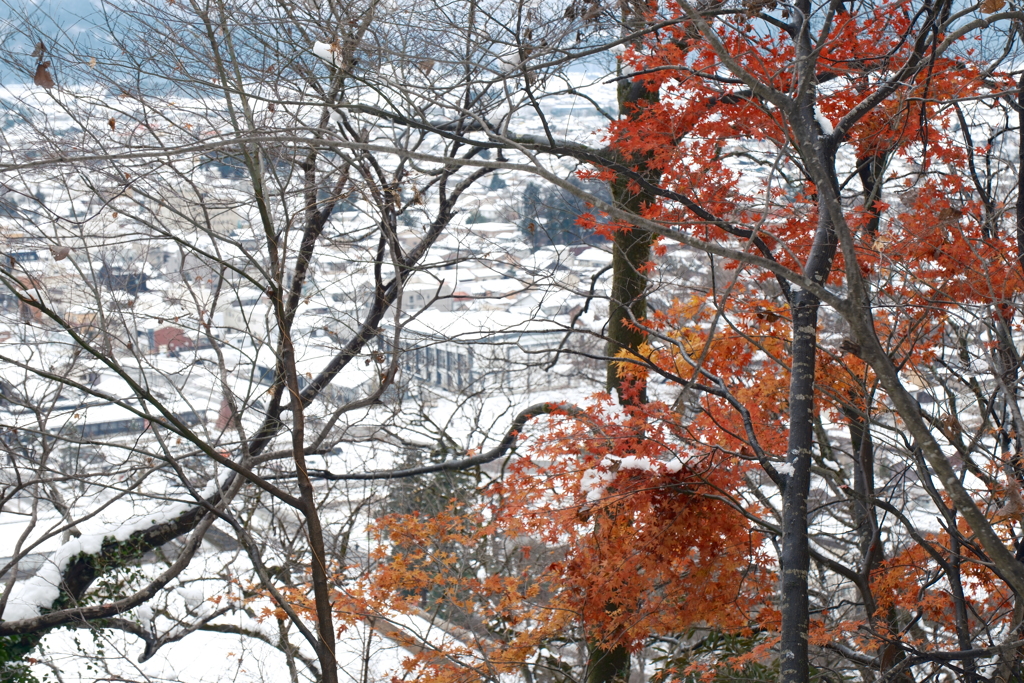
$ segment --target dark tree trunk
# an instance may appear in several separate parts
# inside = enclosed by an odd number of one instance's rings
[[[808,576],[810,561],[807,527],[807,500],[809,494],[813,439],[815,360],[817,344],[818,299],[806,291],[795,292],[792,307],[793,335],[789,413],[790,427],[787,454],[788,473],[783,493],[783,528],[780,591],[781,631],[780,654],[780,679],[782,683],[806,683],[809,679],[808,642],[809,605],[808,596]]]
[[[787,470],[783,490],[783,530],[780,563],[780,594],[781,629],[780,652],[780,683],[808,683],[810,675],[808,640],[810,552],[808,534],[808,500],[810,488],[812,455],[814,442],[816,353],[818,344],[819,298],[806,289],[794,288],[790,304],[792,323],[791,375],[789,394],[789,435],[787,447]],[[800,115],[806,139],[813,142],[804,145],[804,155],[814,156],[813,165],[828,176],[818,180],[828,183],[828,187],[818,187],[819,205],[818,223],[803,272],[807,279],[822,286],[826,283],[832,268],[838,245],[827,202],[839,200],[838,183],[835,175],[832,143],[817,135],[818,127],[813,114],[813,100],[808,100]]]
[[[648,280],[643,268],[651,259],[653,234],[647,230],[632,226],[616,231],[613,242],[613,271],[609,307],[607,355],[612,357],[624,350],[635,353],[646,338],[646,333],[635,324],[647,316],[646,291]],[[619,87],[619,113],[628,117],[635,117],[644,105],[658,101],[659,93],[649,91],[644,83],[632,83]],[[614,204],[638,216],[645,206],[655,200],[647,192],[631,192],[628,179],[619,176],[612,184],[611,191]],[[621,404],[624,400],[615,362],[609,362],[607,370],[607,391],[617,393]],[[643,160],[623,159],[623,163],[636,166],[653,183],[657,182],[659,174],[647,170]],[[646,402],[646,390],[641,388],[639,402]]]

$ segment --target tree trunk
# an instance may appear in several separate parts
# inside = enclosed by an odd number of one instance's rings
[[[646,289],[648,280],[641,267],[650,260],[653,236],[649,231],[634,227],[615,232],[613,247],[613,271],[609,307],[607,355],[613,358],[623,350],[636,353],[646,338],[646,333],[632,321],[642,321],[647,315]],[[613,184],[612,193],[615,203],[637,214],[641,206],[648,198],[642,193],[633,194],[628,191],[626,179],[619,179]],[[617,362],[609,361],[607,369],[607,391],[616,393],[620,403],[624,404],[629,401],[623,395],[623,388],[617,374],[618,366]],[[641,387],[636,402],[646,403],[646,387]]]
[[[813,439],[815,360],[817,343],[818,299],[805,290],[794,293],[792,308],[793,334],[789,416],[790,426],[787,454],[788,473],[783,493],[783,529],[780,582],[781,641],[780,646],[780,683],[806,683],[809,679],[808,640],[809,605],[808,600],[808,576],[810,561],[807,527],[807,500],[809,494]]]
[[[611,359],[624,350],[636,354],[646,339],[646,333],[636,324],[647,316],[646,291],[648,280],[643,268],[650,260],[653,234],[647,230],[633,226],[616,231],[613,241],[613,258],[606,354]],[[623,645],[606,648],[595,642],[589,642],[588,649],[587,683],[624,683],[630,679],[630,651]],[[647,104],[658,101],[659,93],[648,90],[644,83],[624,80],[619,85],[618,96],[620,116],[633,117]],[[654,199],[644,192],[631,192],[627,178],[619,177],[612,184],[611,191],[614,204],[634,214],[640,214],[643,207]],[[621,405],[647,403],[646,386],[632,387],[633,391],[625,390],[618,376],[618,362],[608,360],[606,388],[609,393],[614,393]],[[628,26],[644,20],[640,14],[627,14],[624,9],[624,23]],[[647,170],[643,160],[639,160],[639,169],[656,182],[659,175]],[[618,608],[612,603],[607,608],[609,612]],[[628,164],[633,160],[622,160]]]

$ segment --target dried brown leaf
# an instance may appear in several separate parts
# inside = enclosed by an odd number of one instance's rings
[[[35,85],[48,89],[52,88],[56,85],[48,69],[51,63],[47,61],[39,64],[34,75],[33,80]]]
[[[55,246],[51,245],[49,248],[51,254],[55,261],[59,261],[65,259],[69,254],[71,248],[67,246]]]

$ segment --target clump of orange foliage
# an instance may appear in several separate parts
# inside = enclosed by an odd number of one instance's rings
[[[377,533],[388,549],[379,553],[380,566],[370,582],[377,595],[389,594],[388,606],[436,613],[464,628],[468,648],[457,651],[439,644],[417,655],[416,666],[429,668],[429,680],[462,680],[483,669],[492,672],[513,671],[544,649],[569,640],[611,646],[641,647],[652,634],[681,632],[696,624],[733,632],[748,632],[757,627],[774,585],[773,561],[748,517],[759,512],[736,496],[749,465],[716,448],[682,444],[678,415],[660,402],[619,408],[608,395],[597,395],[585,408],[551,417],[545,429],[539,424],[524,437],[503,478],[483,489],[477,505],[435,516],[397,515],[377,520]]]

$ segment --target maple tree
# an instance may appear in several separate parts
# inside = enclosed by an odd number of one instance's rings
[[[624,407],[610,412],[611,396],[567,410],[543,429],[531,424],[506,478],[485,489],[475,516],[386,522],[393,554],[378,586],[438,583],[452,588],[445,608],[482,618],[487,648],[424,655],[427,678],[466,676],[469,665],[510,671],[526,662],[521,646],[550,654],[553,642],[587,643],[609,656],[696,630],[744,640],[699,658],[694,639],[664,658],[660,678],[719,674],[773,662],[783,682],[841,675],[913,680],[945,670],[967,681],[1018,677],[1024,570],[1015,556],[1022,523],[1018,327],[1015,316],[1024,274],[1024,227],[1014,123],[1022,114],[1014,35],[1022,13],[1004,3],[896,2],[625,4],[617,10],[627,33],[620,118],[611,125],[604,150],[493,132],[493,143],[575,158],[590,165],[584,175],[613,184],[611,204],[560,183],[595,206],[580,222],[609,236],[616,257],[608,327],[610,388]],[[558,561],[524,569],[521,562],[459,580],[448,571],[455,560],[446,554],[434,570],[409,559],[430,557],[430,538],[452,533],[469,549],[500,537],[528,539]],[[674,242],[707,258],[710,283],[673,283],[657,253]],[[623,680],[630,664],[603,667],[592,658],[582,669],[590,680]],[[538,162],[538,173],[559,184]]]

